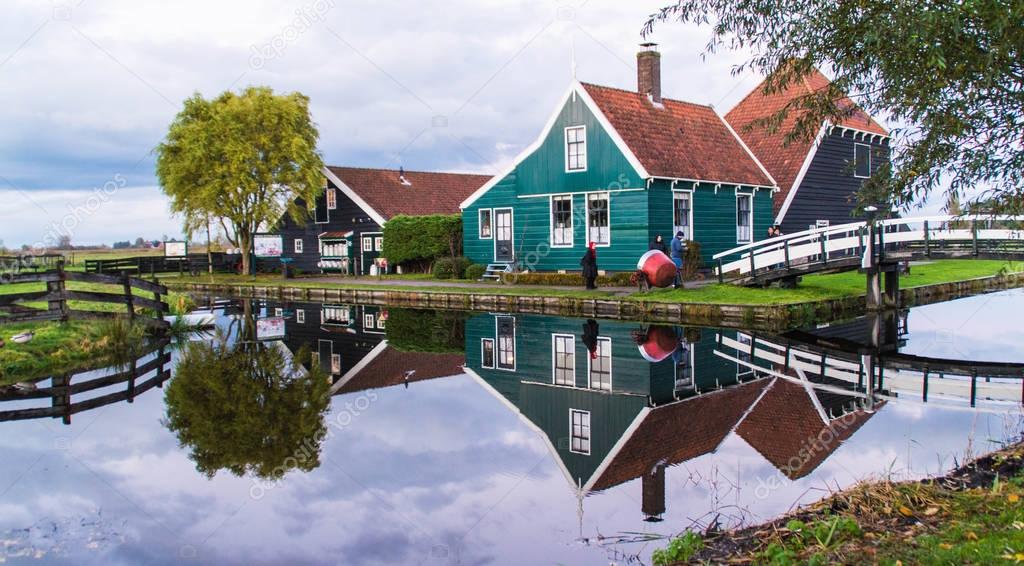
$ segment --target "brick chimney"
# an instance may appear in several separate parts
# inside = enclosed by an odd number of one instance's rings
[[[637,55],[638,92],[643,95],[648,95],[654,103],[658,104],[662,103],[661,88],[660,54],[657,50],[657,43],[644,43],[640,45],[642,49]]]

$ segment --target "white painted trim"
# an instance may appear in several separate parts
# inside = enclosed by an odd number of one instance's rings
[[[872,162],[871,155],[872,146],[869,144],[854,142],[854,164],[853,177],[860,179],[867,179],[871,177]],[[858,146],[867,148],[867,152],[868,176],[857,175],[857,148]]]
[[[294,239],[293,248],[295,254],[304,254],[304,240],[300,237]]]
[[[499,263],[506,261],[497,259],[497,244],[498,240],[497,233],[498,227],[497,218],[499,211],[509,211],[510,215],[510,226],[511,236],[510,241],[512,242],[513,254],[512,262],[516,262],[515,253],[515,238],[514,219],[515,211],[513,207],[492,208],[492,212],[492,262]]]
[[[346,384],[367,366],[376,358],[388,348],[388,341],[385,339],[380,342],[365,356],[333,385],[330,390],[330,395],[334,395]]]
[[[650,407],[643,407],[614,445],[605,458],[583,486],[583,493],[589,492],[610,466],[614,462],[618,455],[642,424],[652,410]]]
[[[569,452],[572,453],[590,456],[592,451],[593,435],[592,412],[588,410],[578,409],[569,407]],[[573,420],[574,413],[585,414],[587,421],[587,429],[588,435],[586,439],[587,445],[587,451],[573,450],[573,441],[575,438],[573,429],[574,425]]]
[[[775,219],[775,224],[782,224],[788,211],[794,200],[799,187],[808,171],[819,147],[829,133],[831,126],[826,122],[819,131],[812,145],[810,150],[806,156],[796,177]]]
[[[595,389],[592,385],[591,375],[592,373],[592,363],[593,359],[588,350],[587,359],[587,389],[593,391],[598,391],[610,393],[613,391],[614,384],[613,361],[614,356],[611,350],[613,346],[613,342],[610,337],[598,336],[596,341],[599,343],[603,340],[607,341],[609,350],[608,363],[609,361],[608,374],[608,389]]]
[[[323,171],[327,178],[332,181],[339,190],[350,199],[370,217],[375,222],[382,227],[386,221],[384,217],[367,204],[361,197],[338,177],[325,165]]]
[[[564,165],[564,171],[568,174],[586,172],[588,169],[589,159],[589,155],[587,139],[587,129],[586,125],[574,125],[572,126],[566,126],[563,133]],[[583,133],[583,167],[580,169],[569,169],[569,149],[568,130],[582,129]]]
[[[540,136],[513,160],[512,164],[481,187],[460,204],[461,209],[468,208],[477,200],[498,184],[514,171],[516,166],[537,150],[548,137],[566,104],[572,97],[578,95],[622,153],[641,179],[646,179],[650,176],[639,160],[611,124],[580,82],[573,80],[541,132]]]
[[[756,241],[755,235],[754,210],[754,194],[750,193],[743,193],[737,190],[735,193],[735,215],[736,241],[737,245],[743,245],[752,243]],[[740,198],[750,198],[750,207],[748,212],[749,216],[750,239],[746,241],[741,241],[739,237],[739,207],[738,205]]]
[[[673,199],[672,206],[672,222],[673,224],[671,238],[676,238],[675,207],[676,194],[688,194],[690,199],[689,218],[688,220],[689,224],[689,232],[687,240],[692,241],[694,240],[695,227],[694,222],[694,189],[672,189],[672,195]]]
[[[676,182],[682,182],[700,184],[706,184],[719,186],[722,185],[727,185],[739,187],[750,187],[754,189],[770,189],[775,190],[777,187],[765,185],[759,185],[747,183],[738,183],[734,181],[726,181],[670,177],[657,176],[649,178],[648,180],[662,180]]]
[[[574,207],[575,195],[562,193],[564,194],[555,194],[549,195],[549,210],[548,214],[549,220],[549,246],[552,248],[573,248],[575,238]],[[568,197],[570,205],[570,226],[569,233],[570,237],[568,243],[554,244],[554,217],[553,202],[555,198],[560,198],[562,197]]]
[[[337,209],[337,190],[331,187],[327,187],[325,197],[327,210],[329,211]],[[332,195],[333,197],[333,207],[332,204]]]
[[[739,143],[756,164],[764,175],[769,179],[773,187],[777,187],[778,183],[757,157],[727,121],[716,111],[712,109],[716,116],[718,116],[722,122],[733,136]]]
[[[595,191],[584,194],[585,220],[585,240],[588,247],[591,241],[590,232],[590,221],[589,223],[590,211],[589,202],[590,196],[603,194],[607,195],[606,202],[607,200],[608,239],[607,243],[599,244],[594,245],[598,248],[607,248],[611,246],[612,238],[612,221],[611,216],[612,212],[611,199],[611,191]]]
[[[517,332],[517,318],[513,315],[494,315],[495,329],[495,369],[498,371],[503,371],[515,373],[517,371],[518,359]],[[498,322],[500,318],[508,318],[512,320],[512,352],[513,364],[512,368],[505,368],[501,367],[501,354],[500,337],[498,329]]]
[[[596,192],[611,192],[617,194],[627,192],[635,192],[649,190],[646,188],[627,188],[623,189],[592,189],[580,191],[551,193],[543,193],[523,195],[517,195],[516,199],[543,198],[547,198],[552,196],[573,195],[571,196],[584,195]]]
[[[800,379],[803,387],[811,402],[822,421],[825,426],[829,424],[830,420],[813,387],[805,372],[801,369],[795,366],[793,369]]]
[[[566,338],[571,339],[571,343],[573,359],[572,374],[572,387],[576,388],[576,354],[576,335],[568,334],[552,333],[552,384],[558,386],[566,386],[557,382],[556,376],[557,366],[557,342],[559,338]]]
[[[863,136],[871,136],[873,144],[876,137],[880,142],[891,139],[890,135],[885,135],[847,126],[837,125],[835,126],[831,126],[831,128],[842,130],[842,134],[844,134],[848,131],[852,132],[856,135],[859,134]]]
[[[478,239],[483,240],[491,240],[494,236],[494,220],[493,209],[489,208],[480,208],[478,211]],[[481,220],[482,214],[487,211],[489,217],[490,231],[490,236],[482,236],[482,228],[483,224]]]

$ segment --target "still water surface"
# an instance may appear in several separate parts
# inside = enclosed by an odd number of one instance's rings
[[[251,388],[271,378],[256,369],[243,381],[229,377],[238,367],[172,351],[171,380],[156,388],[72,415],[68,424],[49,418],[0,422],[0,562],[100,564],[525,564],[649,563],[651,551],[688,525],[725,527],[762,521],[867,477],[915,478],[946,471],[969,455],[991,450],[1020,431],[1020,382],[986,375],[1010,370],[989,362],[1024,363],[1019,321],[1024,320],[1024,293],[1013,291],[918,308],[889,321],[862,320],[780,336],[704,328],[650,328],[634,323],[523,315],[433,313],[344,305],[259,302],[250,305],[221,301],[213,310],[229,349],[244,346],[300,365],[277,368],[283,390]],[[0,412],[53,404],[46,400],[0,402]],[[124,389],[124,384],[72,397],[73,404]],[[944,361],[978,362],[942,372],[934,364]],[[919,360],[930,361],[927,390]],[[970,368],[982,370],[971,387]],[[877,365],[874,382],[865,377]]]

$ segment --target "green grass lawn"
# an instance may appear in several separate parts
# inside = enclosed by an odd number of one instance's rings
[[[207,276],[178,278],[176,274],[162,278],[166,284],[183,283],[211,283],[225,285],[252,285],[274,287],[380,290],[406,290],[410,292],[482,293],[507,296],[538,296],[579,298],[584,299],[618,297],[627,300],[653,302],[709,304],[774,305],[792,304],[858,296],[865,294],[866,280],[863,274],[852,271],[838,274],[806,276],[796,289],[762,288],[747,288],[726,284],[710,284],[698,289],[657,289],[645,294],[635,293],[624,295],[604,290],[591,291],[527,285],[482,284],[472,287],[460,287],[446,286],[444,280],[435,280],[428,276],[408,276],[423,281],[434,281],[436,285],[409,287],[390,285],[383,281],[379,284],[311,281],[300,279],[286,280],[277,275],[262,275],[255,278],[244,276],[217,274],[211,279]],[[901,287],[906,288],[991,276],[1003,272],[1024,272],[1024,265],[995,260],[944,260],[914,266],[910,275],[901,276]]]
[[[91,367],[106,354],[103,325],[92,321],[72,321],[65,323],[53,322],[0,324],[0,336],[6,343],[0,350],[0,385],[21,381],[29,381],[49,376],[54,370],[69,371]],[[26,344],[15,344],[9,341],[12,336],[29,331],[36,332],[34,339]]]
[[[68,281],[66,285],[68,290],[96,292],[123,295],[123,286],[75,281]],[[68,303],[71,309],[76,310],[98,312],[126,312],[126,306],[113,303],[103,303],[73,300]],[[163,300],[168,303],[172,314],[182,314],[194,307],[194,303],[184,294],[171,292]],[[42,291],[46,289],[46,283],[19,283],[17,284],[0,284],[0,295],[4,295]],[[19,303],[25,306],[36,308],[47,308],[46,302],[33,302]],[[133,293],[148,299],[154,298],[151,293],[133,289]]]

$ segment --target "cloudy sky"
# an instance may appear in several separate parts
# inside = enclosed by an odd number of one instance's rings
[[[300,91],[311,97],[313,115],[321,134],[320,148],[327,162],[342,165],[495,173],[535,138],[569,81],[574,44],[579,79],[626,88],[635,87],[635,55],[645,17],[668,1],[571,0],[400,2],[361,0],[140,2],[129,0],[5,0],[0,10],[0,224],[0,238],[7,246],[38,242],[58,226],[69,231],[77,245],[178,234],[180,222],[168,214],[167,203],[155,185],[153,152],[184,99],[196,91],[208,97],[250,85],[268,85],[281,92]],[[661,44],[665,95],[714,105],[723,113],[759,82],[756,76],[731,76],[740,54],[723,53],[702,57],[709,30],[675,24],[659,26],[653,39]]]

